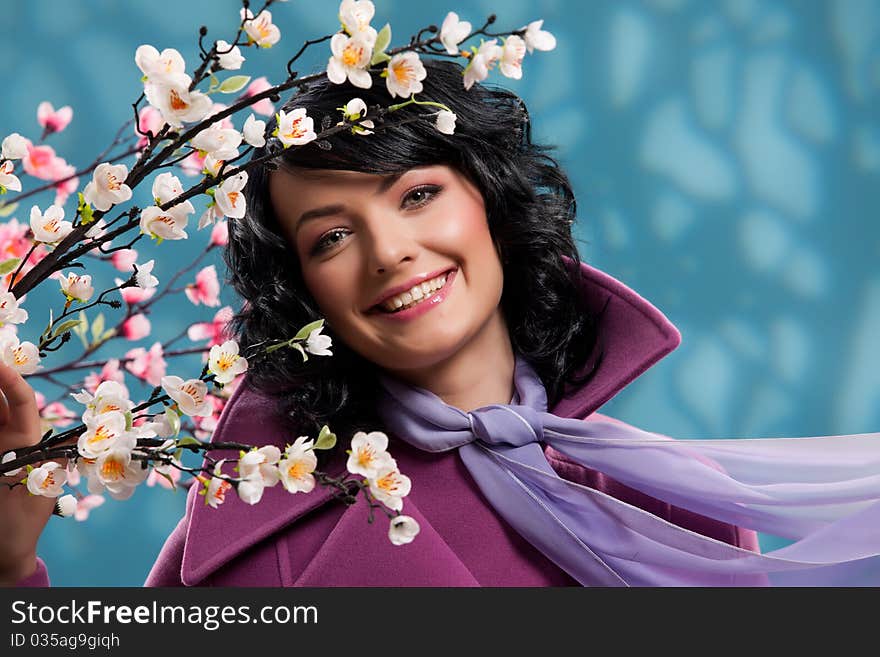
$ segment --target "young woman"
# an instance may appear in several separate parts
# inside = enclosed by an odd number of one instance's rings
[[[277,485],[253,508],[233,498],[217,509],[207,508],[191,489],[186,514],[165,544],[146,585],[473,586],[765,584],[772,569],[831,576],[877,550],[818,555],[799,548],[774,558],[761,556],[754,529],[780,526],[783,535],[799,538],[828,524],[850,502],[849,517],[866,508],[876,515],[870,494],[839,496],[834,510],[811,515],[813,499],[792,488],[778,498],[764,486],[764,467],[774,447],[762,444],[728,458],[727,445],[677,443],[595,413],[602,404],[679,344],[680,335],[658,310],[614,279],[580,262],[571,232],[576,206],[567,178],[544,148],[531,142],[528,115],[521,100],[509,92],[476,86],[465,92],[458,65],[430,61],[421,98],[450,107],[458,115],[454,135],[434,127],[435,107],[415,104],[386,115],[374,134],[342,132],[323,143],[286,151],[273,139],[263,149],[279,151],[272,165],[250,173],[247,218],[231,223],[226,257],[232,284],[247,302],[232,324],[242,349],[270,339],[291,337],[300,326],[323,316],[335,355],[304,362],[293,350],[274,351],[272,359],[254,363],[225,410],[213,438],[280,445],[329,424],[344,442],[356,431],[386,431],[398,466],[413,481],[404,509],[422,528],[415,542],[393,547],[382,523],[368,524],[366,504],[341,505],[326,488],[292,496]],[[304,107],[315,120],[340,120],[340,108],[357,95],[370,106],[392,103],[378,76],[370,90],[319,82],[292,99],[285,108]],[[781,464],[820,481],[814,451]],[[31,556],[20,583],[45,584],[45,566]],[[339,449],[320,464],[331,475],[344,471],[346,455]],[[859,447],[860,466],[878,471],[877,446]]]

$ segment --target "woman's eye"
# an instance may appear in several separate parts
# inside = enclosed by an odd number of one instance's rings
[[[408,191],[403,198],[402,205],[405,208],[421,207],[429,202],[441,191],[441,187],[434,185],[426,185],[414,188]]]
[[[326,250],[330,248],[341,241],[347,233],[347,229],[337,228],[326,233],[318,240],[313,249],[313,253],[318,253]]]

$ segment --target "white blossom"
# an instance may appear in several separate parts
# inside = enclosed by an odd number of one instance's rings
[[[188,222],[188,216],[195,208],[187,201],[164,211],[158,206],[151,206],[142,210],[139,222],[141,232],[148,235],[165,240],[171,240],[188,239],[185,229]]]
[[[374,3],[370,0],[342,0],[339,9],[339,19],[348,35],[360,37],[372,48],[378,36],[377,31],[369,24],[375,13]]]
[[[521,79],[522,75],[522,63],[526,50],[526,45],[524,40],[520,37],[516,35],[511,35],[505,39],[499,66],[501,73],[507,77],[514,79]]]
[[[70,272],[65,279],[62,275],[59,279],[61,290],[69,300],[76,300],[84,303],[88,301],[94,293],[94,288],[91,283],[91,275],[80,275]]]
[[[262,48],[269,48],[280,40],[280,30],[272,21],[272,16],[270,11],[264,9],[255,19],[251,10],[242,8],[240,11],[240,19],[245,20],[244,25],[244,30],[252,41]]]
[[[186,65],[184,59],[176,49],[168,48],[159,53],[156,48],[147,44],[138,47],[135,54],[135,61],[148,82],[185,88],[190,85],[191,79],[185,72]]]
[[[2,140],[2,148],[0,148],[0,158],[8,160],[14,160],[21,159],[27,156],[28,152],[27,147],[27,140],[18,133],[12,133]]]
[[[243,127],[243,137],[245,142],[254,147],[261,147],[265,145],[265,137],[266,121],[258,120],[252,112],[246,120]]]
[[[224,180],[217,188],[215,192],[214,198],[217,208],[226,216],[232,218],[240,218],[244,217],[246,209],[246,201],[242,190],[247,183],[248,177],[248,173],[243,171]]]
[[[0,340],[0,359],[8,366],[14,369],[23,375],[31,374],[38,370],[40,361],[39,351],[35,345],[29,341],[19,342],[18,336],[14,334],[4,332],[3,336]]]
[[[332,346],[332,338],[321,334],[322,326],[311,331],[306,341],[306,350],[313,355],[324,356],[331,356],[332,352],[328,348]]]
[[[257,504],[261,499],[266,486],[262,479],[257,475],[251,475],[240,480],[237,484],[236,490],[240,499],[247,504],[252,505]]]
[[[18,177],[13,173],[14,169],[14,162],[7,160],[0,164],[0,186],[8,190],[17,191],[21,192],[22,188],[21,183]]]
[[[541,29],[544,19],[530,22],[526,27],[520,29],[525,29],[524,39],[528,52],[532,53],[535,49],[545,51],[553,50],[556,46],[556,38],[549,32]]]
[[[148,469],[144,467],[142,461],[133,459],[131,450],[123,446],[110,449],[102,454],[97,460],[95,470],[98,481],[107,491],[112,498],[119,500],[129,499],[135,488],[148,477]]]
[[[190,379],[185,381],[179,377],[168,375],[161,378],[161,385],[165,392],[176,402],[183,413],[190,416],[205,416],[209,417],[213,415],[213,405],[207,394],[207,386],[205,382],[198,379]]]
[[[362,37],[355,36],[351,37],[337,32],[331,39],[331,48],[332,56],[328,59],[327,71],[328,79],[335,84],[342,84],[348,79],[354,86],[366,89],[372,86],[372,78],[367,70],[372,56],[372,45]]]
[[[417,53],[412,51],[395,54],[388,64],[386,82],[387,89],[393,98],[398,96],[406,98],[423,90],[422,80],[426,77],[427,73]]]
[[[464,21],[460,21],[457,13],[450,11],[445,18],[441,26],[440,35],[440,41],[450,55],[457,55],[459,51],[458,46],[471,32],[472,26],[470,22]]]
[[[502,48],[498,46],[495,38],[482,43],[476,54],[473,55],[464,73],[464,85],[465,89],[470,89],[475,82],[480,82],[484,80],[488,77],[490,71],[501,57],[502,53]]]
[[[455,113],[447,110],[441,110],[438,114],[435,122],[435,126],[439,132],[450,135],[454,134],[456,121],[457,117]]]
[[[13,293],[5,291],[0,291],[0,326],[7,324],[20,324],[28,320],[28,312],[19,306],[20,301],[15,297]]]
[[[366,135],[373,134],[372,130],[375,126],[373,120],[360,120],[368,111],[366,104],[362,99],[357,97],[351,99],[342,110],[345,118],[350,121],[360,121],[357,125],[351,126],[352,133],[357,134]]]
[[[393,460],[378,470],[376,476],[372,478],[368,478],[369,488],[373,497],[394,511],[401,511],[403,504],[403,498],[411,491],[411,480],[399,471],[396,464]]]
[[[162,113],[163,120],[173,127],[180,128],[186,122],[197,122],[207,117],[213,108],[213,103],[208,95],[195,90],[189,92],[188,85],[178,86],[163,84],[153,84],[147,83],[144,88],[144,93],[148,102]]]
[[[296,108],[289,112],[281,110],[277,113],[277,127],[275,133],[280,141],[287,147],[293,145],[304,145],[314,140],[318,137],[314,131],[314,122],[312,118],[308,116],[305,108]]]
[[[350,452],[346,467],[350,473],[362,475],[369,480],[377,475],[379,471],[395,463],[387,451],[388,439],[386,434],[376,431],[368,433],[359,430],[352,439]]]
[[[225,494],[232,488],[232,484],[220,478],[222,475],[222,466],[226,459],[221,459],[215,466],[214,471],[214,475],[207,484],[205,498],[205,504],[214,508],[216,508],[225,501]]]
[[[316,482],[313,473],[317,465],[317,458],[313,450],[314,443],[305,436],[300,436],[294,443],[285,450],[284,458],[279,461],[278,468],[282,484],[287,491],[292,493],[301,492],[310,492],[314,487]]]
[[[221,345],[215,345],[211,347],[209,354],[208,366],[209,372],[215,374],[215,381],[222,384],[230,383],[233,379],[248,368],[248,360],[238,354],[239,346],[235,340],[228,340]]]
[[[155,263],[154,258],[145,263],[135,265],[137,271],[136,276],[136,282],[138,287],[142,289],[147,290],[154,288],[158,285],[158,279],[151,273]]]
[[[280,473],[278,467],[278,463],[281,457],[281,451],[275,445],[267,445],[246,453],[239,461],[239,472],[242,477],[256,476],[262,480],[264,486],[271,487],[276,485],[280,479]]]
[[[171,173],[167,172],[163,172],[157,176],[153,183],[151,192],[156,204],[160,205],[168,202],[183,194],[183,187],[179,179]]]
[[[31,470],[27,478],[27,489],[31,494],[48,497],[58,497],[61,493],[64,485],[67,479],[67,472],[60,464],[54,461],[49,461]]]
[[[232,159],[238,155],[238,148],[242,140],[242,134],[234,129],[223,128],[217,123],[198,133],[191,141],[193,146],[218,160]]]
[[[131,188],[124,182],[128,174],[128,169],[124,164],[114,165],[105,162],[97,166],[93,174],[92,181],[87,184],[83,192],[85,201],[101,211],[106,211],[116,204],[129,200],[133,194]]]
[[[134,440],[126,431],[126,417],[124,413],[119,411],[113,411],[87,417],[83,420],[87,429],[78,439],[77,446],[79,454],[87,458],[96,458],[108,450],[119,446],[131,450],[134,446]]]
[[[65,213],[63,207],[53,204],[48,207],[44,214],[36,204],[32,207],[30,213],[30,227],[34,234],[35,241],[51,244],[59,242],[67,237],[73,229],[72,222],[62,220]]]
[[[229,47],[232,45],[224,40],[218,40],[216,43],[219,64],[223,69],[230,70],[236,70],[240,69],[245,59],[242,55],[239,46]]]
[[[410,543],[420,531],[419,523],[412,517],[405,515],[398,515],[390,520],[389,533],[389,538],[393,545],[397,546]]]
[[[58,513],[61,517],[68,517],[72,515],[76,512],[78,505],[76,497],[70,494],[67,494],[60,497],[56,502],[56,506]]]

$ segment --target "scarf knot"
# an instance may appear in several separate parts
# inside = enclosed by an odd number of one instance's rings
[[[542,442],[543,438],[543,424],[539,412],[527,406],[519,405],[488,405],[467,413],[472,433],[476,439],[488,445],[519,447],[532,443]]]

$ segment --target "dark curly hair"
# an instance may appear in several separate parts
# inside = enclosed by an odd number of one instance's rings
[[[571,233],[577,206],[567,177],[545,147],[531,142],[529,115],[522,100],[510,91],[475,84],[469,91],[463,88],[461,66],[447,61],[427,60],[423,92],[417,98],[446,104],[458,116],[454,135],[443,134],[433,125],[437,107],[412,105],[386,115],[371,136],[354,136],[348,129],[303,147],[283,150],[274,138],[252,155],[257,159],[277,148],[279,157],[251,172],[246,187],[247,213],[244,219],[229,221],[229,241],[224,253],[230,283],[246,302],[228,326],[244,351],[267,340],[291,338],[300,327],[322,317],[303,280],[297,256],[283,235],[269,199],[268,178],[275,166],[316,169],[350,170],[375,174],[395,174],[418,166],[445,164],[457,169],[482,192],[490,231],[502,261],[504,280],[501,304],[514,350],[531,363],[545,385],[551,407],[562,396],[565,384],[580,385],[590,378],[596,367],[583,368],[596,347],[596,319],[588,314],[577,291],[580,258]],[[277,350],[272,359],[252,364],[245,382],[278,400],[277,413],[292,434],[314,434],[325,422],[342,437],[356,430],[381,427],[373,409],[377,386],[375,366],[342,343],[328,324],[324,333],[334,338],[333,357],[313,357],[304,365],[300,354],[291,349]],[[285,111],[304,106],[317,127],[336,124],[342,117],[339,108],[358,96],[370,107],[393,104],[382,78],[374,75],[372,88],[366,90],[322,80],[303,89],[284,105]]]

